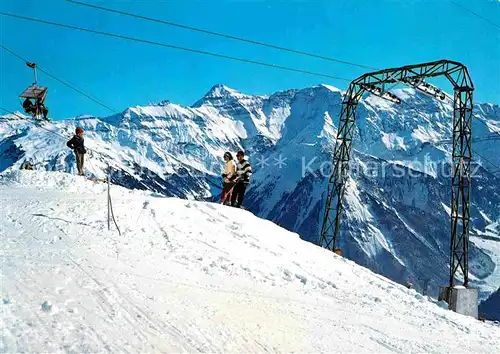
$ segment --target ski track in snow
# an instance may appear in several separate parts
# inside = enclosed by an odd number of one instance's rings
[[[3,178],[0,182],[0,227],[2,264],[1,283],[2,308],[0,350],[4,352],[258,352],[276,351],[313,352],[473,352],[492,353],[500,351],[500,327],[490,322],[484,323],[441,308],[428,299],[368,270],[302,240],[297,235],[244,211],[215,204],[157,197],[150,193],[112,186],[113,208],[122,232],[121,238],[114,228],[108,232],[106,217],[106,186],[63,173],[22,171]],[[52,304],[51,310],[45,313],[40,306],[46,300]]]

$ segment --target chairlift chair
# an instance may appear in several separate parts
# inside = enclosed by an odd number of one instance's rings
[[[43,113],[44,109],[47,109],[44,104],[47,95],[48,89],[47,87],[39,86],[37,84],[36,63],[27,62],[26,65],[34,70],[34,80],[33,84],[24,90],[19,96],[23,106],[25,113],[30,113],[35,120],[41,120]],[[25,105],[24,102],[28,99],[30,104]],[[31,102],[32,99],[35,102]]]

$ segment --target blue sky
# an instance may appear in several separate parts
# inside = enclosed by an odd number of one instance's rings
[[[158,1],[105,1],[85,0],[91,3],[162,19],[337,58],[378,68],[385,68],[446,58],[462,62],[467,65],[476,88],[475,101],[500,104],[500,30],[447,0],[379,0],[273,1],[254,0]],[[142,105],[167,99],[175,103],[190,105],[206,93],[214,84],[221,83],[249,94],[268,94],[283,89],[300,88],[323,83],[346,89],[348,82],[289,72],[90,34],[0,16],[0,42],[60,78],[72,83],[119,111],[131,106]],[[7,12],[188,47],[303,69],[353,79],[364,73],[363,69],[260,47],[90,9],[57,0],[44,1],[26,0],[1,0],[0,11]],[[59,119],[83,114],[108,115],[112,113],[40,72],[39,83],[50,87],[47,102],[52,117]],[[0,105],[11,110],[21,109],[18,96],[32,81],[32,72],[18,59],[0,49]],[[500,25],[500,2],[496,0],[455,1]]]

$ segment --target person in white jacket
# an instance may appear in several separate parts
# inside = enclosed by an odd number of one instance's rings
[[[224,178],[222,195],[221,198],[221,202],[223,205],[226,201],[231,202],[231,194],[233,186],[233,182],[232,181],[236,178],[237,174],[237,166],[230,152],[226,152],[224,155],[225,165],[224,170],[222,176]]]

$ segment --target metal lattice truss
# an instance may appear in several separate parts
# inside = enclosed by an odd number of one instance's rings
[[[462,275],[464,279],[464,286],[468,285],[468,251],[470,208],[471,167],[472,149],[471,145],[472,111],[473,106],[472,97],[474,87],[466,67],[462,63],[446,60],[432,62],[382,70],[365,74],[352,81],[343,100],[335,147],[333,155],[333,165],[328,185],[328,192],[320,239],[320,246],[336,252],[343,209],[342,201],[345,192],[349,169],[349,163],[355,130],[356,108],[364,93],[369,92],[397,104],[402,103],[400,99],[389,91],[394,85],[403,84],[411,86],[423,93],[444,101],[449,95],[432,85],[425,82],[425,79],[442,76],[446,77],[451,83],[454,89],[453,142],[452,166],[451,222],[450,265],[450,287],[454,284],[455,276]]]

